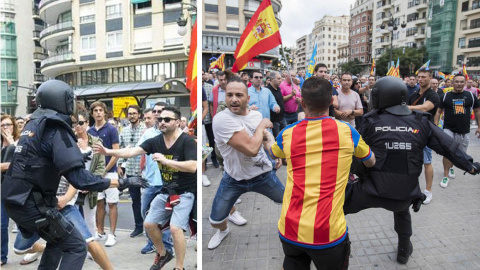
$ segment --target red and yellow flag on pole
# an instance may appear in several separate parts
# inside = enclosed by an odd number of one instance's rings
[[[197,56],[197,22],[193,25],[191,36],[190,47],[189,59],[186,71],[186,86],[190,91],[190,101],[191,111],[195,111],[197,107]]]
[[[225,65],[224,63],[225,55],[224,53],[220,55],[217,60],[213,61],[210,64],[210,69],[217,68],[223,71],[225,70]]]
[[[463,66],[462,72],[465,77],[466,80],[469,80],[469,77],[466,69],[466,65],[464,63]]]
[[[371,76],[375,75],[375,70],[376,64],[375,66],[375,61],[372,57],[372,63],[370,73]]]
[[[274,48],[282,43],[279,29],[270,0],[263,0],[259,7],[250,20],[243,33],[237,46],[234,56],[236,60],[233,65],[232,70],[234,73],[245,68],[249,60],[262,53]]]

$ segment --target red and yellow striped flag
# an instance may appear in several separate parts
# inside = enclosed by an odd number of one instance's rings
[[[464,63],[463,66],[462,72],[465,77],[466,80],[469,80],[469,77],[466,69],[466,65]]]
[[[236,72],[246,67],[249,60],[262,53],[274,48],[282,43],[279,29],[270,0],[263,0],[259,7],[250,20],[243,33],[237,46],[234,56],[235,60],[231,71]]]
[[[372,63],[370,73],[371,76],[375,75],[375,70],[376,64],[375,66],[375,61],[372,57]]]
[[[197,23],[196,21],[192,29],[190,45],[190,50],[189,59],[186,71],[186,86],[190,91],[190,101],[191,111],[195,111],[197,107]]]
[[[225,70],[225,65],[224,63],[225,55],[223,52],[216,60],[211,62],[210,64],[210,68],[213,69],[213,68],[217,68],[223,71]]]

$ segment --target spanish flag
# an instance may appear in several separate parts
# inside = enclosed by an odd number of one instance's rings
[[[191,111],[195,111],[197,108],[197,50],[197,23],[195,22],[191,33],[190,50],[189,59],[186,71],[186,86],[190,91],[190,101]]]
[[[375,66],[375,61],[372,57],[372,63],[370,73],[371,76],[375,75],[375,70],[376,64]]]
[[[462,73],[465,77],[466,80],[469,80],[469,76],[468,76],[465,63],[463,65]]]
[[[223,71],[225,70],[225,63],[224,65],[225,54],[223,53],[214,61],[210,63],[210,69],[217,68]]]
[[[258,55],[276,47],[282,43],[278,25],[274,13],[270,0],[263,0],[259,7],[250,20],[243,33],[238,44],[234,55],[235,61],[232,68],[232,72],[236,72],[244,68],[251,59]]]

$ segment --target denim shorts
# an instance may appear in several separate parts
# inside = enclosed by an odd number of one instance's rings
[[[158,194],[153,200],[150,205],[150,208],[145,219],[144,223],[150,223],[159,224],[163,226],[170,220],[170,226],[174,226],[178,228],[182,228],[184,231],[188,231],[189,218],[193,205],[195,198],[194,194],[190,192],[180,194],[180,203],[174,206],[173,205],[173,210],[166,210],[165,207],[166,202],[169,196],[168,194]]]
[[[282,203],[284,191],[284,187],[276,175],[274,170],[267,172],[248,180],[237,181],[225,172],[219,186],[212,205],[212,209],[209,220],[213,224],[220,224],[227,218],[231,209],[238,198],[243,194],[250,191],[256,192],[266,196],[277,203]]]
[[[31,237],[27,238],[25,238],[20,232],[16,234],[16,238],[14,244],[14,252],[17,254],[25,254],[28,250],[32,248],[36,241],[37,242],[40,238],[40,237],[37,233],[33,233]]]
[[[60,212],[67,220],[73,224],[75,228],[79,231],[82,236],[83,239],[88,243],[94,240],[94,238],[87,225],[78,208],[74,206],[68,205],[66,205],[62,210],[61,208]]]
[[[431,149],[427,146],[425,146],[423,150],[423,163],[426,164],[431,164],[432,162],[432,149]]]

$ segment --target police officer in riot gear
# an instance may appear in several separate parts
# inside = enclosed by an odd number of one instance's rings
[[[71,127],[70,115],[75,111],[75,100],[73,90],[66,83],[56,80],[50,80],[42,84],[37,92],[36,100],[39,107],[31,116],[31,120],[27,123],[22,132],[10,166],[2,183],[2,199],[9,216],[17,223],[22,235],[26,238],[34,237],[36,233],[48,242],[38,269],[82,269],[86,254],[86,243],[79,232],[56,209],[57,202],[56,193],[61,176],[65,176],[74,187],[80,190],[102,191],[110,186],[122,188],[130,186],[146,186],[146,181],[138,177],[123,179],[104,179],[91,173],[84,169],[84,158],[76,144],[76,139]]]
[[[355,213],[368,208],[382,208],[394,212],[394,228],[398,235],[398,246],[397,261],[405,265],[414,249],[411,242],[412,228],[409,207],[412,203],[418,208],[424,198],[419,186],[418,178],[422,171],[423,156],[418,154],[423,152],[423,148],[427,146],[450,160],[455,161],[454,165],[472,174],[478,174],[480,169],[480,162],[473,163],[473,159],[465,153],[458,149],[458,145],[438,127],[428,120],[431,114],[419,111],[411,111],[406,104],[408,92],[404,82],[399,78],[388,76],[377,81],[371,93],[371,100],[374,110],[365,115],[365,119],[359,132],[375,154],[377,163],[371,168],[360,168],[362,163],[354,163],[360,166],[351,165],[356,174],[361,175],[360,181],[347,185],[346,198],[344,209],[345,214]]]

